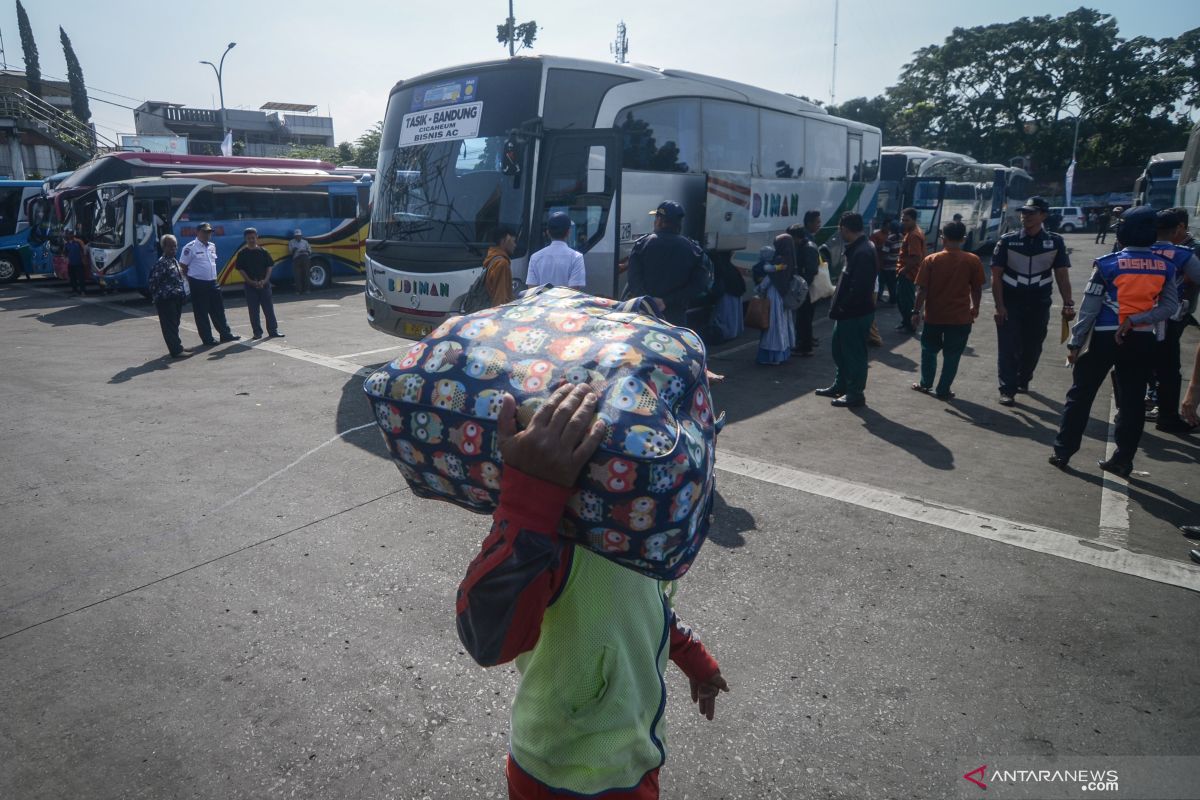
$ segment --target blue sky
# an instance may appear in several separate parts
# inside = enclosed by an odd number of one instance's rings
[[[441,2],[292,0],[287,3],[217,0],[185,4],[122,0],[96,4],[61,0],[26,0],[44,75],[66,76],[57,26],[66,27],[91,88],[93,120],[105,136],[134,131],[131,111],[113,104],[135,106],[145,99],[167,100],[205,109],[218,107],[216,77],[200,60],[217,60],[230,40],[239,43],[224,61],[225,104],[232,108],[257,108],[266,101],[311,103],[333,116],[337,140],[352,140],[383,115],[388,92],[398,79],[447,66],[504,56],[494,29],[508,14],[505,0]],[[629,29],[629,61],[706,73],[828,101],[832,74],[833,0],[740,0],[736,3],[695,0],[677,3],[516,0],[517,22],[535,19],[542,28],[533,52],[610,60],[609,46],[622,19]],[[1080,6],[1081,2],[942,3],[925,0],[840,0],[837,100],[876,95],[892,83],[915,49],[944,40],[953,29],[1045,14],[1060,15]],[[1097,2],[1086,5],[1117,17],[1122,36],[1171,36],[1200,25],[1200,3],[1187,0],[1163,0],[1157,3]],[[14,2],[0,1],[0,28],[9,67],[24,68]]]

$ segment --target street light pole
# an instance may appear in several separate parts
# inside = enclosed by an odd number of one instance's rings
[[[1071,160],[1068,169],[1068,184],[1073,183],[1074,168],[1076,161],[1076,156],[1078,136],[1080,122],[1083,117],[1110,105],[1116,101],[1110,101],[1086,110],[1082,110],[1075,117],[1074,134],[1073,139]],[[1067,186],[1065,201],[1067,206],[1071,206],[1071,186]]]
[[[236,46],[236,42],[230,42],[227,46],[219,61],[219,65],[208,61],[200,61],[199,63],[208,65],[212,67],[217,77],[220,101],[220,119],[221,135],[223,139],[228,129],[226,122],[226,112],[223,94],[223,63],[228,52]]]

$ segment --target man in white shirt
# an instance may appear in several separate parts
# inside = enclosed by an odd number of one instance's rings
[[[557,286],[564,286],[582,291],[586,286],[586,277],[584,256],[569,246],[566,241],[571,229],[571,219],[566,213],[558,212],[550,216],[546,228],[552,240],[549,245],[531,256],[526,282],[530,287],[546,284]]]
[[[212,333],[213,326],[218,331],[221,343],[236,341],[242,337],[232,333],[227,321],[221,292],[217,283],[218,271],[217,251],[211,240],[212,226],[205,221],[198,226],[196,238],[185,246],[179,258],[179,263],[187,278],[193,305],[194,318],[202,343],[207,346],[216,345]]]
[[[292,239],[288,243],[288,252],[292,260],[295,290],[300,294],[307,293],[311,287],[310,271],[311,267],[311,244],[305,240],[300,229],[295,229]]]

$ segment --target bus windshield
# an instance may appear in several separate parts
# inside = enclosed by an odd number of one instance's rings
[[[126,210],[128,194],[128,190],[120,188],[106,188],[99,191],[94,228],[90,243],[94,245],[117,247],[124,243]]]
[[[504,148],[511,135],[536,117],[540,69],[516,65],[421,81],[396,91],[390,98],[384,127],[371,232],[373,240],[482,247],[495,227],[503,225],[521,228],[532,182],[528,173],[533,140],[520,140],[515,155],[519,173],[504,169]]]

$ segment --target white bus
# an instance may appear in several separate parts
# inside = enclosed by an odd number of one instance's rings
[[[1175,202],[1184,160],[1186,153],[1182,151],[1153,154],[1150,158],[1142,173],[1136,180],[1134,186],[1134,205],[1149,205],[1156,210],[1166,209]]]
[[[1017,224],[1014,200],[1024,201],[1031,186],[1031,177],[1023,170],[998,164],[982,164],[969,156],[957,153],[909,146],[883,147],[878,207],[880,215],[897,220],[902,209],[909,206],[916,208],[920,225],[932,250],[937,248],[941,225],[959,215],[967,230],[966,248],[973,251],[984,251],[994,246],[1002,235]]]
[[[754,262],[758,249],[814,208],[821,211],[825,227],[817,238],[839,256],[835,220],[846,209],[874,216],[881,134],[876,127],[839,119],[798,98],[695,73],[539,55],[457,67],[399,82],[392,91],[385,117],[367,253],[366,305],[370,325],[391,334],[419,338],[448,315],[479,274],[491,232],[503,224],[518,232],[513,276],[524,277],[529,255],[544,245],[543,225],[551,212],[566,211],[574,225],[568,242],[585,254],[588,292],[603,296],[620,296],[625,283],[621,268],[635,240],[652,229],[651,211],[666,199],[685,206],[684,233],[702,243],[715,261],[725,257],[744,270]]]
[[[1181,173],[1178,181],[1175,205],[1188,210],[1189,220],[1189,230],[1194,238],[1200,239],[1200,123],[1192,129],[1185,154],[1181,166]]]

